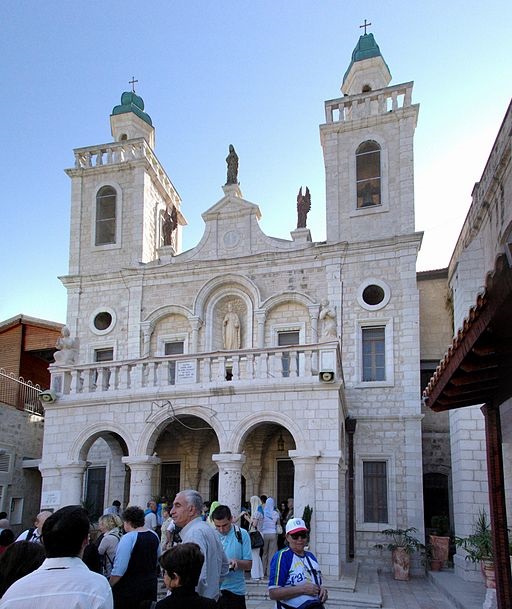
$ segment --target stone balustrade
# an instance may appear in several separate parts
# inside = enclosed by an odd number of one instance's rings
[[[166,190],[173,198],[177,197],[176,191],[171,181],[151,148],[143,138],[136,138],[138,139],[127,140],[100,145],[74,149],[75,163],[75,169],[87,169],[126,163],[140,159],[145,159],[151,166],[159,180]]]
[[[358,119],[381,115],[386,113],[410,106],[412,102],[412,92],[413,82],[406,83],[387,88],[331,100],[325,102],[325,109],[326,123],[332,123]]]
[[[97,363],[67,367],[52,365],[50,369],[52,377],[52,388],[62,397],[102,395],[126,391],[132,396],[139,391],[143,394],[149,389],[196,389],[228,387],[232,383],[250,382],[257,380],[259,384],[271,384],[286,379],[298,383],[311,383],[313,379],[318,380],[319,371],[334,371],[336,381],[342,380],[341,360],[337,341],[322,344],[255,350],[241,350],[234,352],[219,352],[160,357],[135,360]]]

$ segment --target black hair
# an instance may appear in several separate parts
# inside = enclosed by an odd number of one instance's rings
[[[210,520],[220,520],[227,519],[231,520],[232,516],[231,511],[229,507],[225,505],[218,505],[210,515]]]
[[[260,499],[262,503],[266,503],[266,502],[268,498],[266,495],[260,495]]]
[[[121,505],[120,501],[118,500],[114,500],[112,504],[113,506],[120,507]]]
[[[182,543],[172,547],[163,554],[160,559],[160,564],[167,573],[170,578],[174,572],[180,577],[180,582],[183,587],[194,589],[197,586],[204,561],[204,557],[199,546],[195,543],[187,542],[189,543]]]
[[[126,508],[122,515],[122,520],[129,522],[134,528],[138,528],[144,526],[144,512],[141,507],[135,506],[130,507]]]
[[[82,507],[78,505],[70,505],[62,508],[50,515],[43,524],[42,533],[43,542],[46,552],[47,558],[79,556],[85,541],[88,538],[90,526],[89,518],[86,510]]]
[[[0,557],[0,599],[5,592],[14,582],[35,570],[42,564],[45,558],[45,552],[44,548],[40,543],[27,541],[22,541],[11,544]]]
[[[15,542],[15,537],[13,531],[10,529],[3,529],[0,533],[0,546],[6,547],[10,545]]]

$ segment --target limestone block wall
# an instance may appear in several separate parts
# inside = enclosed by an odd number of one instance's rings
[[[0,471],[0,487],[2,487],[2,494],[0,502],[0,510],[9,512],[11,505],[11,500],[20,500],[24,503],[20,520],[11,519],[11,524],[15,533],[19,533],[32,523],[35,516],[39,510],[41,487],[41,477],[36,467],[32,469],[23,469],[22,464],[24,459],[40,459],[42,452],[44,422],[42,418],[4,404],[0,403],[0,428],[2,432],[0,440],[0,447],[9,457],[6,467]]]

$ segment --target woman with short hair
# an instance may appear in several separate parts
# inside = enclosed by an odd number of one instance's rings
[[[98,546],[98,551],[101,560],[103,573],[106,577],[110,577],[118,544],[123,533],[122,529],[123,525],[121,518],[117,515],[112,513],[108,513],[99,517],[98,524],[99,528],[102,534],[102,538]]]

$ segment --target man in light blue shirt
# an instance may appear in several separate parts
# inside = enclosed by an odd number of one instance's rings
[[[219,609],[246,609],[245,597],[246,589],[244,571],[250,570],[252,566],[252,554],[250,537],[246,530],[235,526],[232,521],[232,515],[229,507],[224,505],[218,505],[210,516],[219,534],[223,548],[229,562],[229,574],[221,581],[221,595],[219,602]]]

